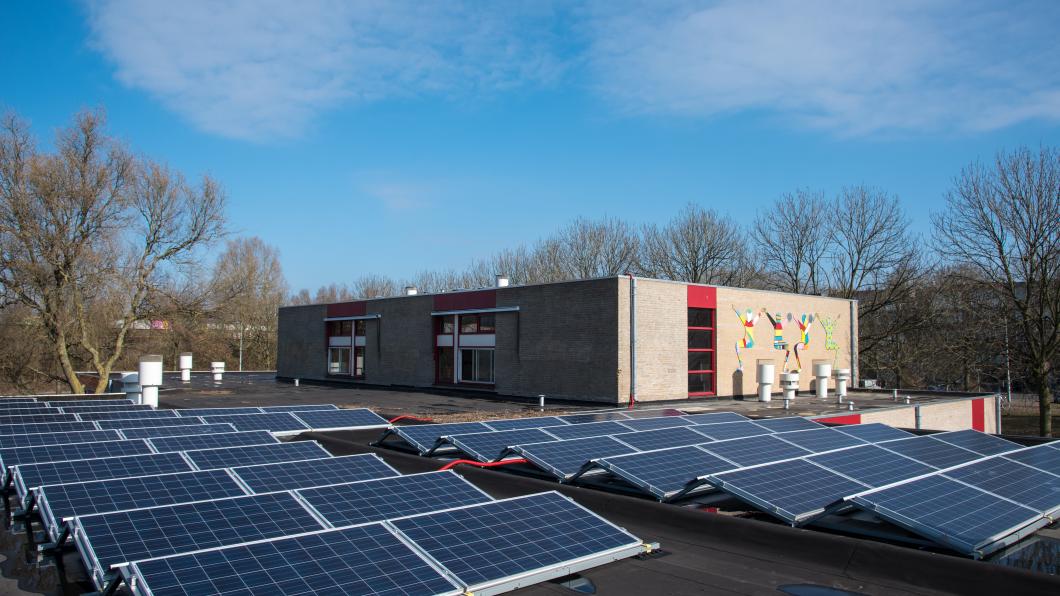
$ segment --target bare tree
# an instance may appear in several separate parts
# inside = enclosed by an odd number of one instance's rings
[[[217,183],[206,177],[197,188],[162,165],[135,158],[105,133],[102,113],[85,111],[77,116],[73,125],[57,134],[55,153],[39,152],[25,123],[12,114],[4,117],[0,134],[0,283],[18,301],[39,317],[70,390],[81,393],[84,388],[76,373],[74,350],[84,352],[84,360],[99,374],[96,392],[104,391],[110,372],[123,353],[127,333],[138,321],[149,315],[150,296],[165,267],[191,255],[200,247],[213,241],[222,234],[224,197]]]
[[[800,190],[793,193],[785,194],[757,217],[753,226],[754,243],[758,246],[760,260],[765,270],[765,276],[772,289],[797,293],[816,294],[820,292],[826,280],[822,264],[827,250],[828,241],[826,204],[823,193]]]
[[[748,262],[746,240],[738,224],[732,219],[695,204],[689,204],[666,225],[661,227],[651,224],[644,226],[639,268],[645,275],[679,281],[696,283],[730,285],[743,277]]]
[[[386,297],[398,295],[400,289],[396,281],[386,276],[378,274],[366,274],[356,279],[353,284],[352,293],[359,299],[368,299]]]
[[[228,335],[234,348],[238,346],[240,370],[247,366],[258,369],[272,369],[275,359],[277,310],[283,303],[289,289],[280,263],[278,250],[257,237],[231,239],[215,265],[213,286],[223,299],[218,305],[215,318],[226,330],[234,326],[236,331]]]
[[[584,218],[577,218],[558,232],[552,239],[559,247],[561,266],[567,279],[582,279],[620,275],[630,271],[635,267],[639,248],[639,238],[634,228],[627,223],[610,217],[595,221]],[[547,249],[547,241],[542,248]]]
[[[1017,327],[1011,331],[1022,339],[1013,346],[1023,351],[1028,364],[1031,384],[1037,388],[1039,398],[1040,432],[1045,437],[1051,435],[1052,365],[1060,348],[1060,149],[1042,148],[1036,152],[1024,147],[1009,153],[999,153],[991,167],[977,162],[964,169],[946,198],[946,209],[933,217],[937,249],[955,263],[977,271],[984,286],[996,294],[999,303],[1012,311]]]

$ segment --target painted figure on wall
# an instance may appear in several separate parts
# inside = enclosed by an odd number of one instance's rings
[[[791,352],[788,348],[788,344],[783,335],[783,315],[779,313],[772,314],[763,306],[762,311],[769,319],[774,329],[774,334],[773,345],[774,349],[785,351],[785,357],[781,369],[782,371],[786,371]]]
[[[800,331],[800,341],[794,345],[794,350],[797,368],[792,372],[800,372],[802,367],[800,355],[800,348],[804,349],[810,346],[810,336],[809,331],[814,319],[814,314],[803,314],[797,319],[792,312],[788,314],[789,321],[793,321],[798,327]]]
[[[823,316],[818,313],[816,316],[824,331],[825,336],[824,341],[826,350],[834,352],[834,355],[833,366],[838,358],[839,345],[834,339],[834,333],[835,327],[841,315],[830,317]]]
[[[752,309],[747,309],[742,313],[733,305],[731,306],[740,320],[744,330],[743,338],[737,342],[735,348],[738,361],[738,369],[742,371],[743,365],[740,350],[741,346],[746,349],[750,349],[754,347],[754,327],[759,318],[759,314],[754,312]]]

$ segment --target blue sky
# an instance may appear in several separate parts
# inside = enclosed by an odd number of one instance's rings
[[[8,4],[0,21],[0,106],[22,113],[45,141],[80,108],[103,106],[112,132],[138,150],[194,176],[209,173],[225,184],[234,233],[259,236],[279,248],[291,289],[343,282],[372,271],[402,278],[428,268],[458,267],[502,247],[532,242],[574,217],[611,215],[637,222],[663,222],[687,202],[700,202],[746,222],[783,192],[803,187],[834,193],[845,184],[873,184],[900,196],[920,233],[929,233],[928,217],[962,166],[1016,145],[1060,145],[1060,4],[1053,2],[652,2],[636,3],[287,1],[171,2],[108,0],[93,3],[25,2]]]

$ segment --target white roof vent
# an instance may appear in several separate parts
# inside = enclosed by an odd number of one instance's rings
[[[406,296],[410,296],[417,295],[418,291],[417,287],[413,286],[406,286],[404,289],[404,293]]]
[[[508,287],[510,284],[509,276],[499,274],[495,276],[495,287],[499,288],[504,287]]]

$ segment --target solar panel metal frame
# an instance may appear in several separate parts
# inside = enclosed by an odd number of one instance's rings
[[[212,423],[219,422],[232,424],[238,430],[267,430],[278,436],[288,436],[300,434],[312,430],[303,422],[290,413],[286,412],[272,412],[270,413],[231,415],[222,415],[200,416],[204,423]],[[265,428],[259,424],[245,428],[241,426],[242,423],[262,421],[263,417],[270,417],[269,420],[279,420],[285,417],[291,424],[283,425],[288,427],[283,429],[278,425],[266,424]],[[291,426],[296,428],[289,428]]]
[[[103,429],[148,428],[153,427],[176,426],[191,426],[204,424],[202,417],[172,417],[170,418],[146,418],[116,419],[100,420],[96,421],[98,428]]]
[[[210,458],[224,455],[224,452],[233,453],[254,453],[263,454],[273,451],[293,451],[297,448],[304,448],[308,451],[311,445],[322,454],[319,459],[332,458],[332,454],[316,441],[299,441],[294,442],[259,445],[255,445],[196,450],[187,450],[180,452],[194,466],[199,469],[213,469],[235,467],[241,467],[249,465],[269,463],[282,463],[294,461],[303,461],[314,458],[303,457],[296,459],[275,459],[271,461],[258,461],[251,463],[225,463],[225,465],[216,465],[220,462],[209,462]]]
[[[548,427],[547,432],[556,436],[561,440],[569,440],[621,434],[633,431],[616,420],[607,421],[593,422],[578,424],[571,424],[561,427]]]
[[[1001,454],[1022,449],[1024,446],[1002,438],[972,429],[945,432],[928,435],[935,439],[977,453],[982,456],[988,456]]]
[[[286,412],[304,424],[312,431],[318,432],[383,428],[389,427],[389,421],[367,408],[359,408],[355,409],[319,410]],[[331,416],[334,421],[342,421],[342,417],[355,416],[362,417],[367,424],[340,424],[336,426],[330,425],[317,425],[312,421]]]
[[[44,484],[62,484],[65,478],[55,478],[50,481],[46,480],[40,484],[28,484],[24,474],[26,470],[40,466],[54,467],[59,466],[102,466],[111,463],[122,463],[117,460],[135,461],[140,462],[145,461],[159,463],[166,461],[174,467],[168,471],[174,472],[185,471],[195,471],[195,466],[181,453],[150,454],[108,457],[85,460],[72,460],[60,462],[48,462],[15,466],[13,477],[13,482],[20,501],[25,503],[32,490]],[[111,476],[103,478],[75,479],[74,482],[136,476],[143,476],[143,473],[132,473],[124,475]],[[175,469],[178,463],[183,465],[185,469]]]
[[[659,417],[640,418],[624,421],[616,421],[616,423],[626,427],[634,432],[665,429],[678,427],[695,426],[694,422],[687,419],[681,416],[665,416]]]
[[[755,423],[754,421],[749,420],[747,421],[725,422],[706,424],[699,424],[689,427],[692,430],[703,435],[709,439],[720,441],[772,434],[776,434],[771,430]],[[752,434],[741,432],[737,434],[732,434],[728,431],[741,430],[751,431]]]
[[[150,405],[144,404],[105,404],[103,405],[95,405],[63,406],[58,408],[62,413],[75,414],[99,412],[115,412],[138,411],[154,411],[156,408]]]
[[[86,430],[82,431],[76,431],[22,434],[18,435],[0,435],[0,448],[9,448],[50,445],[66,443],[77,443],[93,441],[121,440],[126,438],[117,430]]]
[[[613,435],[608,435],[631,446],[640,451],[650,451],[668,448],[702,444],[714,441],[686,426],[673,427],[632,432]]]
[[[4,415],[0,412],[0,426],[16,424],[39,423],[51,423],[72,422],[89,421],[81,419],[77,414],[50,413],[40,414],[12,415]]]
[[[827,428],[820,428],[776,433],[774,436],[814,453],[821,453],[870,444],[859,438]],[[833,441],[831,445],[828,445],[829,438],[838,439],[846,443],[838,444]],[[822,440],[816,439],[823,436],[828,437]]]
[[[537,467],[549,473],[561,482],[567,482],[580,471],[584,464],[593,459],[597,459],[611,455],[622,455],[640,451],[635,448],[618,440],[611,436],[604,436],[586,437],[561,441],[554,441],[512,446],[506,452],[516,453],[526,459]],[[566,443],[568,447],[575,442],[601,441],[605,439],[630,450],[611,453],[603,453],[595,457],[589,457],[582,461],[577,468],[568,471],[561,469],[538,455],[537,448],[563,447],[561,444]]]
[[[1004,454],[1001,457],[1036,469],[1060,476],[1060,459],[1050,452],[1059,450],[1055,447],[1056,443],[1046,443]],[[1037,461],[1044,457],[1048,458],[1051,454],[1055,459],[1051,459],[1047,462]],[[1052,464],[1048,467],[1043,467],[1043,464]]]
[[[325,411],[341,409],[334,404],[307,404],[305,405],[288,405],[266,406],[259,407],[264,413],[275,412],[287,412],[310,411]]]
[[[460,583],[464,585],[464,592],[468,594],[485,595],[498,594],[526,586],[573,574],[608,563],[641,554],[645,550],[642,541],[623,529],[579,504],[572,499],[555,491],[546,492],[493,501],[494,502],[413,515],[389,520],[385,522],[397,535],[402,536],[445,569]],[[428,548],[418,543],[399,527],[403,522],[408,523],[415,519],[429,516],[450,514],[457,511],[471,511],[475,508],[501,506],[505,503],[534,498],[562,498],[575,508],[579,509],[591,518],[619,533],[630,537],[630,542],[604,551],[600,551],[574,559],[566,560],[473,584],[459,577],[458,573],[446,567],[444,562],[432,556]]]
[[[134,404],[133,400],[125,398],[113,399],[105,399],[85,398],[87,399],[76,400],[54,401],[42,402],[52,407],[59,408],[71,406],[88,405],[130,405]]]
[[[214,424],[205,424],[178,426],[167,426],[113,429],[125,438],[139,438],[143,439],[160,438],[179,436],[193,436],[214,433],[224,433],[239,432],[229,423],[216,423]]]
[[[52,410],[59,412],[60,408],[55,408],[44,402],[28,402],[6,403],[0,402],[0,413],[14,412],[17,414],[24,413],[31,413],[44,411],[46,412]]]
[[[15,466],[42,463],[76,460],[96,459],[108,457],[151,454],[156,453],[147,441],[139,439],[119,439],[110,441],[97,441],[74,443],[68,443],[0,449],[0,455],[7,455],[0,458],[0,464],[5,475]],[[133,451],[139,449],[143,452],[115,453],[108,453],[104,455],[97,455],[94,450],[101,449],[112,449],[121,450],[128,448]],[[37,456],[56,459],[34,459],[22,460],[18,457],[23,455],[30,456]],[[49,452],[59,452],[49,455],[42,455]]]
[[[88,421],[98,421],[128,419],[170,419],[181,418],[172,410],[162,409],[164,410],[152,409],[150,410],[136,410],[112,412],[89,412],[82,414],[78,414],[81,420]]]
[[[810,455],[805,458],[818,465],[872,487],[880,487],[913,479],[928,474],[934,473],[936,469],[922,462],[885,449],[875,444],[866,444],[850,448]],[[870,466],[874,457],[891,461],[885,465],[885,471],[892,472],[897,471],[896,464],[900,464],[906,471],[896,479],[893,475],[885,481],[871,479],[883,475]],[[836,458],[855,458],[856,462],[845,461],[840,468],[839,462],[831,462]]]
[[[694,425],[712,424],[728,422],[749,421],[750,418],[734,412],[699,412],[701,413],[686,414],[683,418],[692,421]]]
[[[940,472],[941,476],[966,484],[1037,511],[1050,519],[1056,519],[1060,509],[1060,475],[1055,474],[1023,463],[1001,457],[1001,454],[977,460]],[[1000,465],[1005,467],[1004,474],[1013,474],[1038,475],[1038,479],[1028,478],[1020,479],[1016,482],[1006,481],[1006,487],[991,486],[987,484],[995,478],[987,478],[984,482],[978,482],[966,476],[971,469],[985,465]],[[1007,490],[1003,491],[999,489],[1016,485],[1037,490],[1041,494],[1044,485],[1035,482],[1038,480],[1048,482],[1052,500],[1048,501],[1050,505],[1042,508],[1039,504],[1027,502],[1022,495],[1012,494]]]
[[[930,435],[921,435],[915,437],[882,442],[876,445],[909,458],[936,468],[946,468],[970,462],[983,457],[979,454],[959,446],[935,439]],[[941,460],[934,457],[924,457],[930,453],[923,452],[918,454],[905,452],[904,445],[912,445],[915,441],[918,449],[930,451],[949,450],[949,454],[960,455],[967,459],[955,462]],[[927,446],[922,448],[919,446]]]
[[[496,461],[503,456],[505,449],[520,443],[545,442],[558,439],[544,428],[523,428],[500,431],[493,431],[478,433],[470,433],[447,436],[443,436],[440,441],[452,445],[463,453],[480,462],[491,462]],[[494,453],[490,454],[483,451],[481,445],[474,445],[478,438],[495,438],[493,437],[505,439],[503,443]],[[537,441],[521,441],[513,439],[507,439],[508,437],[525,436],[531,433],[537,433]]]
[[[650,418],[665,417],[679,417],[687,415],[683,412],[675,408],[658,407],[654,408],[640,408],[632,410],[625,410],[623,413],[631,419]]]
[[[490,428],[481,423],[475,422],[468,423],[456,423],[434,424],[402,426],[393,426],[387,429],[377,442],[382,442],[388,435],[392,434],[397,436],[417,450],[422,455],[428,454],[434,450],[439,439],[444,435],[451,434],[478,432],[489,432]],[[423,439],[429,440],[430,444],[418,437],[421,433],[414,430],[431,426],[434,430],[425,431]],[[457,433],[449,432],[459,427]]]
[[[266,413],[259,407],[242,406],[244,407],[190,408],[183,408],[175,410],[178,416],[183,417],[212,416],[225,415],[257,414]]]
[[[292,469],[303,472],[309,468],[319,466],[330,467],[348,462],[372,461],[371,467],[376,469],[371,471],[389,471],[388,476],[365,476],[356,480],[367,480],[388,477],[398,476],[402,474],[375,453],[364,453],[318,459],[234,467],[229,469],[234,477],[244,486],[249,493],[256,494],[286,489],[294,490],[314,486],[322,486],[332,483],[324,481],[318,483],[302,484],[291,482],[291,474],[284,474],[284,482],[268,487],[260,487],[262,473],[267,475],[270,470],[285,470]]]
[[[515,418],[508,419],[486,420],[481,422],[494,431],[533,429],[545,428],[551,426],[566,426],[570,424],[560,417],[554,416],[543,416],[539,417]]]
[[[794,459],[809,456],[813,453],[794,444],[781,440],[777,434],[767,434],[718,441],[702,445],[701,448],[711,454],[736,463],[739,467],[743,468],[772,463],[788,459]],[[731,453],[726,450],[735,447],[747,447],[740,442],[750,445],[754,441],[763,441],[771,442],[776,441],[780,443],[774,443],[773,447],[790,446],[792,450],[788,453],[774,459],[758,460],[749,460],[745,462],[735,458],[738,453]],[[751,453],[769,452],[769,448],[751,446]]]
[[[280,443],[279,439],[267,431],[236,431],[227,433],[217,433],[205,435],[181,435],[165,437],[158,437],[143,439],[158,453],[178,451],[199,450],[215,448],[272,444]],[[197,446],[193,443],[200,441],[204,443]]]
[[[100,428],[95,422],[50,422],[48,423],[33,423],[0,425],[0,435],[28,434],[47,433],[58,433],[72,431],[105,430]]]
[[[591,412],[579,414],[574,414],[559,416],[557,417],[569,424],[583,424],[593,422],[610,421],[631,420],[632,418],[621,412],[610,411],[608,412]]]
[[[912,438],[916,436],[912,433],[880,423],[871,423],[866,423],[843,425],[838,425],[830,427],[840,432],[874,443],[905,438]],[[891,438],[880,438],[879,434],[874,431],[880,430],[887,435],[891,435]],[[900,433],[900,436],[893,436],[893,433]]]
[[[681,487],[665,488],[642,474],[633,466],[623,466],[627,462],[645,458],[652,458],[671,453],[676,460],[687,461],[689,456],[696,457],[700,456],[724,462],[729,466],[728,471],[739,467],[734,463],[707,452],[696,444],[649,451],[645,451],[617,456],[601,458],[590,462],[585,466],[585,471],[597,467],[619,478],[662,502],[673,501],[699,492],[715,489],[710,484],[696,482],[700,474],[692,474]],[[571,482],[575,482],[582,477],[578,475]]]
[[[786,416],[784,417],[755,419],[754,422],[770,430],[775,433],[788,432],[799,430],[808,430],[822,428],[826,427],[810,419],[798,416]],[[802,428],[788,428],[793,426],[802,426]]]

